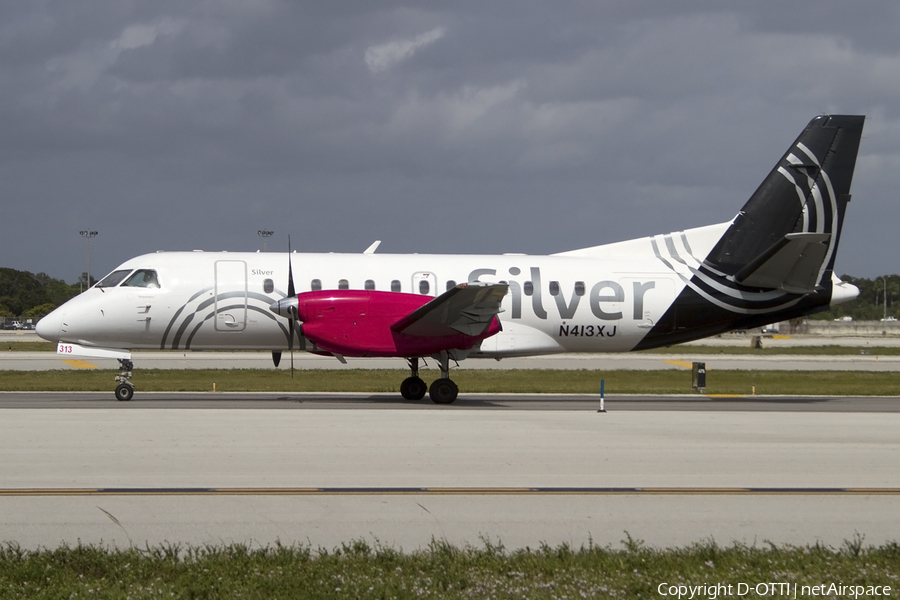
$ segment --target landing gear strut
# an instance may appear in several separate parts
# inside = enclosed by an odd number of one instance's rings
[[[115,378],[118,384],[115,390],[115,395],[118,401],[128,401],[132,399],[134,392],[133,385],[130,380],[134,366],[132,361],[128,359],[118,359],[121,369],[119,374]]]
[[[429,388],[429,394],[433,402],[437,404],[451,404],[456,400],[459,391],[458,387],[449,377],[449,363],[450,357],[448,352],[445,350],[440,353],[440,361],[441,378],[434,381]]]
[[[421,400],[425,395],[427,388],[426,384],[418,375],[418,358],[407,359],[410,369],[411,375],[401,383],[400,391],[403,398],[409,400]]]

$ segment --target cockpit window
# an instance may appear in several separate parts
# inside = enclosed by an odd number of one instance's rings
[[[122,285],[124,287],[160,288],[156,271],[148,269],[139,269],[126,279]]]
[[[131,269],[126,269],[124,270],[116,270],[109,274],[96,284],[96,287],[104,288],[117,286],[131,271]]]

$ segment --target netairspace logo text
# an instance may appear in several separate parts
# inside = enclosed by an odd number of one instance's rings
[[[687,600],[702,599],[715,600],[720,597],[740,597],[744,596],[793,598],[826,596],[831,597],[861,598],[872,597],[890,597],[892,590],[890,586],[845,585],[841,583],[810,585],[802,585],[795,583],[778,582],[742,583],[732,584],[714,584],[690,585],[661,583],[656,590],[661,596]]]

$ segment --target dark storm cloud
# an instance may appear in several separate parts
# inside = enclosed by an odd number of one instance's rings
[[[385,252],[552,252],[730,219],[812,115],[829,111],[869,114],[838,270],[860,275],[899,271],[890,242],[900,211],[892,194],[900,180],[900,42],[897,38],[898,10],[892,2],[867,2],[864,10],[838,2],[725,4],[718,2],[661,3],[650,7],[632,2],[467,2],[436,6],[408,2],[304,3],[234,0],[223,2],[5,2],[0,4],[0,170],[6,215],[0,226],[0,263],[72,279],[84,268],[79,228],[98,229],[93,261],[100,272],[137,253],[162,249],[256,249],[260,227],[277,230],[269,248],[285,243],[289,232],[302,250],[360,251],[380,237]]]

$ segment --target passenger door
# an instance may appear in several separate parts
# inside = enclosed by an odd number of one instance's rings
[[[216,331],[225,332],[241,332],[246,328],[247,316],[247,271],[246,262],[239,260],[220,260],[215,262],[215,314],[214,321]]]

